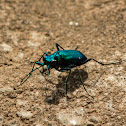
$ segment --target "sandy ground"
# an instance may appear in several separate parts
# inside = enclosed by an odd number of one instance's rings
[[[82,66],[78,67],[83,81],[90,95],[94,97],[95,101],[90,98],[85,91],[79,80],[79,76],[76,69],[72,69],[72,73],[68,83],[68,91],[69,101],[66,101],[65,92],[65,81],[68,75],[68,72],[59,72],[54,69],[51,70],[49,78],[45,75],[41,75],[40,71],[35,71],[29,79],[22,85],[17,87],[20,83],[21,79],[31,71],[32,65],[27,61],[37,61],[44,52],[51,54],[57,50],[55,46],[56,42],[66,49],[74,49],[79,46],[78,50],[84,54],[89,58],[93,58],[102,62],[114,62],[126,59],[126,0],[0,0],[0,76],[0,126],[60,126],[64,125],[68,126],[72,125],[85,126],[126,126],[126,62],[122,62],[121,64],[106,66],[102,66],[92,61]]]

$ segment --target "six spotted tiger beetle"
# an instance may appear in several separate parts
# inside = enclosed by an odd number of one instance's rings
[[[67,95],[67,84],[69,77],[71,73],[71,69],[75,67],[77,68],[79,74],[80,80],[80,81],[82,84],[85,90],[89,96],[93,98],[87,91],[85,87],[85,85],[82,81],[79,70],[78,70],[77,66],[79,66],[88,62],[91,60],[92,60],[102,65],[108,65],[120,63],[123,61],[126,61],[126,60],[119,61],[114,63],[103,63],[96,60],[92,58],[88,59],[87,59],[85,55],[84,55],[79,51],[77,51],[77,47],[75,50],[63,50],[65,49],[60,46],[60,45],[56,43],[56,45],[57,51],[50,55],[49,55],[46,53],[43,54],[37,62],[32,62],[30,63],[34,63],[33,67],[30,73],[24,77],[21,81],[21,85],[31,76],[32,72],[44,66],[45,65],[47,65],[47,72],[49,77],[50,69],[54,68],[59,71],[63,72],[65,71],[69,71],[68,78],[67,76],[66,83],[66,97]],[[39,66],[39,67],[34,69],[35,64],[38,64]],[[43,63],[40,62],[40,61],[43,57]],[[61,51],[60,49],[61,47]]]

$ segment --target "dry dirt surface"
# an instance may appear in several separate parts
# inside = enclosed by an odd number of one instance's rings
[[[83,126],[126,126],[126,63],[125,61],[120,64],[115,65],[103,66],[93,61],[91,61],[83,65],[78,67],[83,81],[89,94],[93,96],[95,100],[92,100],[90,96],[88,96],[79,79],[78,71],[73,67],[68,83],[68,100],[66,100],[65,93],[66,89],[65,86],[65,82],[69,72],[59,72],[54,69],[51,70],[49,78],[46,73],[42,75],[37,69],[23,85],[20,85],[21,79],[27,75],[31,70],[33,65],[28,61],[37,61],[45,51],[49,54],[51,54],[57,50],[55,44],[58,43],[65,49],[74,49],[79,46],[78,50],[80,51],[89,58],[93,58],[104,63],[114,62],[126,59],[126,0],[0,0],[0,126],[70,126],[74,125]]]

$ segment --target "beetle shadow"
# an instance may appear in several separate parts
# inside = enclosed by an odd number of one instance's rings
[[[66,80],[68,76],[68,73],[67,76],[59,76],[59,80],[60,80],[58,84],[56,86],[56,90],[52,91],[51,94],[52,95],[46,96],[45,102],[49,103],[50,104],[55,104],[55,105],[59,104],[60,99],[64,97],[66,97]],[[77,69],[73,70],[71,70],[71,72],[67,85],[68,85],[67,88],[67,92],[71,94],[82,85],[80,81],[79,74]],[[88,77],[88,73],[84,70],[83,69],[79,69],[80,74],[83,82],[84,83]],[[50,81],[50,83],[54,83],[52,82]]]

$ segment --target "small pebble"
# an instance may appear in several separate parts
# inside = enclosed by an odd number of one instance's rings
[[[42,126],[42,124],[37,124],[34,126]]]
[[[106,103],[106,108],[111,111],[114,111],[115,109],[113,107],[112,101],[111,100]]]
[[[23,59],[24,55],[24,53],[20,53],[15,57],[13,58],[17,61],[21,59]]]
[[[8,97],[12,99],[16,98],[17,95],[15,94],[17,93],[11,92],[7,94]]]
[[[117,117],[120,121],[121,117],[121,116],[117,116]]]
[[[22,105],[26,105],[28,102],[29,101],[18,99],[17,100],[17,104]]]
[[[91,116],[89,119],[89,121],[94,123],[98,123],[98,120],[95,116]]]
[[[53,101],[53,97],[49,96],[51,97],[48,97],[45,101],[48,103],[52,103]]]
[[[10,52],[13,50],[11,46],[7,44],[3,43],[4,44],[0,44],[0,49],[1,51]]]
[[[18,125],[16,121],[11,121],[9,124],[9,126],[18,126],[19,124]]]
[[[87,125],[88,126],[95,126],[92,122],[88,122]]]
[[[70,20],[69,25],[73,25],[73,22],[71,21]]]
[[[80,107],[76,108],[76,114],[79,116],[83,116],[86,112],[86,111],[83,107]]]
[[[121,56],[122,55],[121,52],[117,51],[115,53],[116,56]]]
[[[24,55],[24,53],[19,53],[18,56],[20,59],[23,59]]]
[[[115,76],[110,74],[108,74],[108,75],[105,79],[105,80],[113,82],[116,82],[117,80]]]
[[[43,83],[45,81],[45,77],[41,76],[43,75],[39,75],[37,76],[38,80],[38,83]]]
[[[3,120],[3,118],[0,114],[0,124],[2,124]]]
[[[56,70],[54,72],[55,76],[60,76],[61,74],[62,73]]]
[[[38,42],[34,43],[33,43],[29,41],[28,41],[28,46],[33,47],[37,47],[41,45],[42,44]]]
[[[7,86],[6,86],[2,88],[0,88],[0,92],[13,92],[13,89],[11,87]]]
[[[35,95],[38,96],[39,95],[39,91],[36,91]]]
[[[75,25],[78,26],[80,24],[77,22],[75,22]]]
[[[117,68],[117,71],[122,71],[124,68],[121,66]]]
[[[57,119],[64,125],[73,125],[71,126],[76,125],[82,125],[84,122],[83,118],[81,117],[83,116],[78,116],[75,114],[75,110],[67,110],[65,109],[64,111],[64,109],[57,114]]]
[[[21,110],[20,112],[17,112],[17,115],[22,118],[27,119],[31,118],[33,115],[30,111]]]

